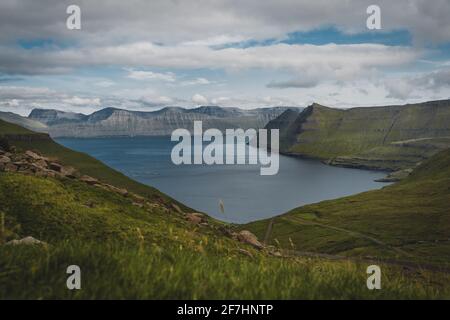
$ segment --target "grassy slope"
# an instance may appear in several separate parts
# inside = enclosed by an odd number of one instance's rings
[[[6,136],[9,143],[18,147],[24,150],[35,150],[48,157],[57,159],[66,165],[73,166],[82,173],[96,178],[102,181],[116,186],[120,186],[143,196],[166,203],[173,202],[184,208],[186,207],[160,192],[156,189],[137,182],[129,178],[121,173],[110,168],[96,159],[84,153],[74,151],[56,143],[45,134],[40,134],[10,123],[0,120],[0,138]]]
[[[267,126],[281,127],[281,143],[283,151],[296,154],[323,159],[333,159],[337,157],[343,157],[337,160],[335,164],[350,165],[362,165],[383,168],[396,169],[414,166],[414,164],[435,154],[439,149],[450,146],[450,101],[446,100],[411,105],[365,108],[354,108],[346,110],[341,110],[329,108],[315,104],[305,109],[303,113],[288,121],[284,118],[279,124],[276,120]],[[428,141],[411,142],[406,145],[396,142],[428,137]],[[288,128],[283,127],[288,123]]]
[[[325,201],[295,209],[274,219],[270,243],[277,244],[289,249],[353,256],[371,256],[449,266],[450,260],[450,149],[441,152],[425,162],[415,170],[411,176],[404,181],[384,188],[334,200]],[[264,220],[244,226],[263,239],[270,220]]]
[[[159,208],[147,209],[137,207],[127,198],[74,180],[32,177],[14,173],[0,173],[0,212],[5,218],[5,226],[1,229],[0,242],[31,235],[48,243],[46,247],[21,247],[0,246],[0,299],[21,298],[190,298],[275,298],[279,299],[318,298],[450,298],[449,276],[441,273],[420,272],[406,273],[395,266],[383,265],[383,291],[370,291],[365,288],[367,263],[359,263],[306,258],[276,258],[223,236],[218,225],[211,220],[209,227],[191,225],[175,212],[168,213]],[[94,159],[59,146],[47,139],[28,138],[32,133],[25,129],[0,122],[0,135],[8,135],[10,142],[28,149],[36,149],[50,156],[55,156],[89,174],[123,187],[122,181],[132,190],[134,183]],[[68,291],[65,286],[67,265],[78,264],[82,270],[82,291]],[[154,189],[137,184],[137,189],[146,188],[143,193],[155,195]]]
[[[343,261],[330,261],[302,258],[276,258],[225,237],[215,228],[193,226],[174,213],[165,213],[157,209],[148,211],[132,205],[127,198],[76,181],[26,176],[18,174],[0,173],[0,197],[1,209],[6,215],[7,240],[32,235],[49,243],[48,247],[20,247],[0,246],[0,299],[21,298],[161,298],[208,298],[286,298],[441,298],[450,297],[449,276],[441,274],[424,272],[405,273],[394,267],[383,266],[383,291],[368,291],[365,286],[367,265]],[[82,272],[82,291],[70,291],[66,289],[66,267],[73,264],[80,265]],[[241,248],[251,253],[252,258],[240,253]]]

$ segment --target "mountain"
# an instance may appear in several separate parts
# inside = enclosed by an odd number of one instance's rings
[[[81,121],[87,117],[86,115],[78,113],[66,112],[56,110],[48,109],[33,109],[30,114],[28,118],[38,121],[44,124],[49,125],[71,122]]]
[[[445,265],[448,260],[448,205],[449,153],[438,154],[425,163],[405,182],[358,197],[339,199],[297,209],[295,215],[276,217],[269,243],[276,246],[254,246],[255,240],[249,232],[197,213],[150,187],[137,183],[85,154],[62,147],[49,137],[0,120],[0,140],[6,142],[0,146],[0,190],[0,270],[9,276],[0,278],[0,299],[378,299],[441,299],[450,297],[449,276],[438,268],[430,269],[421,263],[425,259]],[[367,290],[367,265],[373,264],[373,254],[389,281],[383,281],[383,290]],[[67,290],[67,266],[74,264],[81,268],[83,290]],[[399,252],[391,249],[397,246],[410,254],[406,263],[380,259]],[[55,170],[72,166],[75,171],[69,175],[55,174]],[[264,235],[267,221],[249,227]],[[307,223],[323,217],[319,223],[329,225],[324,229]],[[327,252],[347,252],[348,258],[322,254]],[[372,257],[351,259],[358,252],[372,253]],[[369,234],[366,238],[350,231],[342,232],[343,227]],[[317,249],[316,253],[300,251],[313,246]],[[364,242],[371,237],[380,238],[382,242]],[[423,194],[414,201],[415,192]]]
[[[14,113],[10,112],[0,112],[0,119],[8,122],[16,124],[28,129],[39,132],[47,132],[48,129],[46,125],[42,122],[38,121],[25,117],[23,117]]]
[[[336,109],[316,104],[311,105],[298,114],[291,111],[286,111],[278,117],[267,124],[265,128],[280,128],[280,150],[288,154],[325,160],[331,164],[343,166],[387,170],[398,170],[412,167],[443,149],[450,147],[450,100],[443,100],[399,106],[364,107],[345,109]]]
[[[132,111],[114,108],[106,108],[95,112],[89,115],[70,113],[55,110],[35,109],[29,114],[29,119],[42,122],[48,126],[48,131],[52,137],[91,137],[114,136],[159,136],[170,135],[174,129],[183,128],[192,131],[194,121],[199,120],[203,121],[203,129],[214,128],[221,130],[229,128],[257,129],[262,128],[271,120],[275,118],[285,111],[297,108],[283,107],[277,107],[246,110],[235,108],[224,108],[216,106],[204,106],[193,109],[186,109],[179,107],[167,107],[157,111],[150,112]]]

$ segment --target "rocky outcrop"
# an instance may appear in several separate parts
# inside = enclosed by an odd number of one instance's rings
[[[31,174],[39,176],[56,177],[76,178],[78,174],[74,168],[62,165],[54,160],[53,161],[35,152],[28,150],[24,153],[16,152],[7,152],[0,149],[0,171],[13,172],[17,172],[27,174]]]
[[[241,242],[249,244],[258,249],[262,249],[264,248],[263,244],[259,242],[257,238],[254,234],[247,230],[243,230],[236,234],[238,240]]]
[[[200,213],[189,213],[185,215],[186,220],[193,224],[199,224],[206,223],[205,215],[204,215]]]
[[[9,245],[13,246],[20,245],[41,245],[46,246],[47,244],[47,243],[36,239],[30,236],[23,238],[18,240],[16,239],[5,243],[5,245]]]

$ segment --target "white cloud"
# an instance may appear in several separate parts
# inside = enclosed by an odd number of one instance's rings
[[[213,82],[207,79],[202,77],[200,77],[190,80],[186,80],[181,82],[181,85],[186,86],[204,85],[208,85],[213,83]]]
[[[133,64],[137,66],[185,69],[224,69],[232,71],[256,68],[276,70],[289,70],[316,77],[338,79],[347,79],[369,69],[402,65],[411,62],[420,57],[421,52],[407,47],[398,47],[375,44],[362,44],[340,45],[335,44],[321,45],[275,44],[277,45],[245,48],[227,48],[215,50],[208,47],[194,46],[161,46],[146,42],[139,42],[116,46],[96,47],[83,50],[69,49],[57,51],[37,50],[33,51],[16,49],[16,51],[0,52],[0,56],[5,55],[4,59],[0,58],[0,71],[12,73],[17,72],[40,73],[43,69],[47,72],[58,72],[72,67],[114,65],[120,66]],[[129,78],[143,80],[159,80],[173,82],[177,79],[173,73],[160,73],[131,69],[127,69]]]
[[[32,1],[22,0],[9,0],[0,2],[0,39],[40,39],[44,33],[48,38],[67,39],[85,43],[116,43],[125,40],[148,39],[153,42],[168,44],[183,43],[206,45],[213,45],[235,40],[252,39],[280,38],[293,31],[318,29],[323,26],[333,25],[347,32],[367,31],[365,23],[367,17],[366,9],[374,0],[352,0],[340,1],[318,0],[267,0],[263,3],[259,0],[217,0],[213,1],[195,0],[190,1],[144,0],[134,0],[130,2],[119,0],[76,1],[83,11],[83,32],[71,32],[65,28],[64,12],[67,6],[67,1],[39,0]],[[450,15],[450,4],[448,0],[433,0],[431,5],[429,0],[377,0],[376,4],[381,7],[383,31],[407,29],[411,31],[414,38],[419,41],[450,42],[450,25],[447,20]]]
[[[106,80],[101,80],[103,81],[99,81],[94,83],[95,85],[103,88],[107,88],[115,85],[116,83],[114,81]]]
[[[208,99],[202,95],[198,94],[195,94],[192,98],[192,102],[196,104],[197,105],[204,105],[208,104]]]
[[[77,106],[100,106],[101,104],[101,100],[98,98],[83,98],[76,96],[74,96],[67,99],[63,99],[62,101],[67,104]]]
[[[445,69],[406,76],[389,78],[383,83],[388,93],[387,98],[405,99],[414,96],[420,96],[425,94],[429,96],[433,93],[437,93],[443,90],[450,91],[450,68]]]
[[[136,70],[130,69],[126,69],[128,72],[127,78],[133,79],[136,80],[157,80],[161,81],[174,82],[176,79],[175,74],[170,72],[164,73],[160,73],[149,71]]]

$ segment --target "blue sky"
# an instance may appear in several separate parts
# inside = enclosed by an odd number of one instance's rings
[[[366,25],[368,1],[337,1],[332,3],[322,0],[313,2],[298,0],[267,1],[262,4],[257,1],[201,1],[178,2],[133,0],[133,5],[127,5],[120,1],[78,1],[82,14],[82,30],[68,30],[65,25],[67,2],[46,0],[33,1],[9,0],[0,4],[0,110],[27,114],[32,108],[51,108],[88,113],[104,107],[115,107],[138,110],[153,110],[169,105],[188,107],[209,104],[247,108],[283,105],[306,106],[315,102],[339,108],[403,103],[450,98],[450,2],[437,0],[432,5],[422,0],[380,1],[382,30],[368,30]]]

